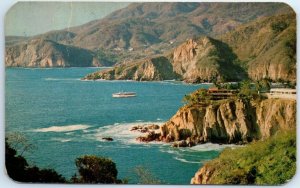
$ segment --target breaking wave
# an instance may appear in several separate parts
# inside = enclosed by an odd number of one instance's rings
[[[32,130],[35,132],[68,132],[80,130],[84,130],[89,128],[91,126],[79,124],[78,125],[74,125],[60,126],[52,126],[47,128],[43,128]]]
[[[134,126],[143,125],[154,124],[161,125],[164,123],[162,122],[135,122],[133,123],[116,123],[112,125],[109,125],[101,127],[100,127],[94,131],[97,132],[93,135],[96,140],[101,141],[105,141],[101,138],[106,137],[112,137],[114,140],[119,141],[125,144],[136,144],[141,143],[136,141],[136,138],[145,134],[147,133],[143,133],[136,131],[130,131],[130,129]],[[142,143],[140,144],[144,144],[146,143]]]
[[[80,80],[80,78],[45,78],[46,81],[69,81]]]
[[[189,150],[200,151],[220,151],[224,149],[229,147],[231,148],[244,147],[240,145],[228,144],[221,144],[223,145],[210,143],[206,143],[204,144],[196,145],[196,146],[189,148]]]
[[[68,142],[72,141],[72,139],[68,139],[56,138],[52,138],[51,140],[55,141],[64,142]]]
[[[190,163],[199,164],[203,162],[197,161],[190,161],[183,158],[175,157],[174,158],[174,159],[185,163]]]

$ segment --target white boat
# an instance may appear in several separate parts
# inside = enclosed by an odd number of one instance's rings
[[[136,95],[136,93],[134,92],[117,92],[119,93],[114,93],[113,92],[112,97],[116,98],[120,98],[135,97]]]

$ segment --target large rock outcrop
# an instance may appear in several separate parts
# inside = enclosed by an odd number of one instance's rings
[[[131,80],[144,81],[165,80],[177,78],[180,77],[173,70],[171,64],[167,58],[163,56],[161,56],[157,57],[147,58],[139,61],[126,64],[122,64],[114,67],[113,68],[101,71],[87,75],[84,79],[91,79],[95,80],[95,79],[118,80]]]
[[[197,106],[183,107],[167,122],[161,126],[161,133],[162,139],[167,138],[172,141],[176,141],[185,139],[188,137],[201,140],[205,142],[222,143],[246,143],[255,140],[264,139],[273,135],[280,130],[290,130],[295,128],[296,124],[296,104],[295,100],[274,99],[267,99],[260,101],[244,102],[241,100],[234,100],[203,106]]]
[[[111,69],[107,70],[103,70],[87,76],[86,79],[106,79],[111,80],[115,79],[119,80],[123,79],[138,80],[146,80],[150,81],[154,80],[175,79],[180,79],[186,82],[196,83],[201,82],[210,82],[216,80],[223,81],[240,80],[246,77],[245,71],[240,67],[233,63],[236,57],[228,46],[220,41],[207,37],[200,37],[197,39],[190,39],[185,42],[166,55],[162,56],[156,56],[118,65]]]
[[[240,80],[246,77],[246,74],[242,68],[234,64],[233,63],[236,58],[236,56],[231,50],[228,45],[220,41],[213,39],[209,37],[201,37],[197,39],[190,39],[176,48],[174,50],[171,54],[171,60],[173,67],[174,71],[182,76],[183,80],[187,82],[211,82],[215,80],[223,81]]]
[[[26,42],[12,46],[7,47],[5,50],[6,55],[5,58],[5,65],[8,67],[79,67],[100,66],[99,62],[92,52],[88,50],[76,47],[60,44],[50,40],[38,39],[34,39]]]

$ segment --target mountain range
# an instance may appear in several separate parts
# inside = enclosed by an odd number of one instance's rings
[[[107,74],[110,70],[105,72],[106,76],[112,79],[134,79],[139,80],[180,79],[190,82],[197,82],[217,80],[232,80],[241,79],[248,76],[253,79],[270,78],[276,80],[281,79],[295,82],[296,76],[295,50],[296,40],[295,13],[288,5],[281,3],[154,3],[147,3],[132,3],[127,7],[114,12],[102,19],[92,21],[84,25],[57,31],[51,31],[47,33],[31,37],[6,37],[6,66],[37,67],[99,66],[110,66],[114,65],[128,71],[129,73],[116,72]],[[149,73],[148,76],[143,75],[145,63],[156,70],[155,76]],[[191,50],[192,54],[185,53],[188,57],[184,57],[185,50]],[[76,54],[81,54],[79,59],[72,56]],[[158,70],[163,67],[167,71]],[[139,70],[137,74],[132,69]],[[163,62],[156,63],[158,59]]]

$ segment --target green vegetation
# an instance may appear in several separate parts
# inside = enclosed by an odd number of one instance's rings
[[[23,134],[15,133],[13,134],[9,134],[5,142],[5,163],[7,172],[10,178],[16,181],[21,182],[28,182],[51,183],[102,183],[109,184],[124,183],[128,182],[125,180],[121,180],[117,179],[118,172],[116,168],[116,164],[112,160],[102,157],[91,155],[87,155],[79,157],[75,160],[75,163],[79,173],[79,178],[76,173],[70,180],[68,180],[60,174],[58,174],[55,170],[51,169],[42,169],[36,166],[29,165],[27,161],[23,156],[17,153],[17,149],[22,154],[26,151],[29,151],[32,146]]]
[[[206,103],[210,101],[210,97],[207,90],[202,88],[199,89],[191,93],[184,96],[183,101],[185,104],[190,105],[198,104],[202,103]]]
[[[288,24],[286,22],[282,21],[274,23],[273,24],[272,22],[271,27],[274,32],[274,33],[278,33],[281,32],[288,27]]]
[[[296,130],[288,132],[279,132],[274,136],[264,141],[260,141],[252,143],[242,148],[236,149],[225,149],[218,158],[211,161],[204,165],[214,169],[214,170],[209,183],[216,184],[247,184],[270,185],[274,185],[283,184],[289,181],[295,175],[296,169]]]
[[[220,35],[219,38],[225,43],[229,45],[233,52],[238,57],[235,63],[247,71],[249,78],[256,80],[267,78],[277,82],[280,79],[287,81],[296,82],[296,20],[294,12],[287,14],[282,14],[268,17],[260,18],[236,28],[224,35]]]
[[[73,176],[72,179],[74,182],[81,183],[104,183],[108,184],[117,183],[122,183],[122,181],[117,179],[117,176],[118,172],[116,168],[116,165],[112,160],[105,158],[92,155],[86,155],[76,159],[75,162],[77,168],[80,175],[79,179],[78,177],[77,179],[77,175]]]
[[[119,60],[119,56],[118,54],[114,54],[113,52],[106,50],[105,50],[102,48],[101,48],[96,51],[96,55],[102,65],[107,66],[111,66],[118,62]]]
[[[250,100],[262,99],[264,97],[259,93],[269,91],[271,87],[271,81],[268,79],[261,79],[263,80],[255,81],[254,83],[250,80],[244,80],[240,82],[236,83],[226,83],[214,82],[214,86],[219,89],[231,90],[235,90],[236,93],[229,98],[222,100],[235,99],[240,99],[249,101]],[[182,101],[187,105],[206,104],[218,104],[217,100],[214,100],[212,95],[209,93],[207,89],[201,88],[189,94],[185,95]]]
[[[35,166],[30,166],[27,161],[23,156],[19,155],[17,155],[17,151],[11,147],[8,143],[6,138],[5,147],[5,163],[7,172],[10,178],[11,178],[16,181],[21,182],[31,182],[52,183],[66,183],[66,179],[52,169],[40,169],[39,167]]]
[[[241,99],[246,99],[248,100],[258,98],[257,89],[256,91],[255,86],[252,85],[250,80],[245,80],[239,83],[239,90],[238,97]]]
[[[162,181],[157,178],[153,176],[151,172],[145,168],[141,166],[139,166],[134,169],[134,170],[139,179],[139,184],[162,184]]]

